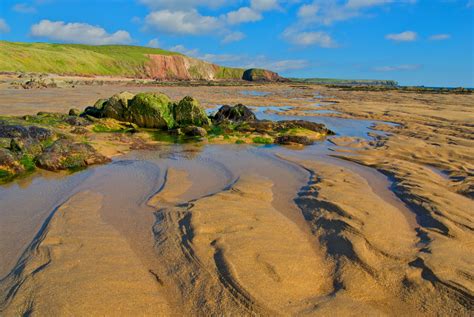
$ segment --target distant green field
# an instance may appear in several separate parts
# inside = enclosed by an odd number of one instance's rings
[[[318,84],[339,85],[377,85],[392,86],[396,86],[399,84],[395,81],[391,80],[372,80],[344,79],[322,78],[289,78],[290,80],[295,82],[310,83]]]

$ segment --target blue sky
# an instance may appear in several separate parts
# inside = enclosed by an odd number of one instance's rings
[[[177,51],[223,65],[233,66],[270,68],[285,76],[375,79],[394,79],[405,85],[448,86],[474,87],[474,20],[474,0],[233,0],[27,0],[0,0],[0,39],[9,41],[82,43],[91,44],[128,44],[153,46]]]

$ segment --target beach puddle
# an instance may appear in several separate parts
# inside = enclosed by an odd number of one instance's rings
[[[247,90],[243,90],[245,91],[240,91],[239,93],[246,96],[264,97],[269,95],[272,93],[263,91]]]

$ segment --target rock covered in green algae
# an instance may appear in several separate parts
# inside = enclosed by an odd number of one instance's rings
[[[175,121],[178,126],[187,126],[191,125],[200,127],[209,125],[209,120],[204,109],[200,105],[198,101],[192,97],[186,96],[177,104],[173,108],[173,113]]]
[[[183,128],[182,131],[186,136],[192,136],[203,137],[207,135],[207,132],[204,128],[196,126],[187,126]]]
[[[294,144],[307,145],[311,145],[315,142],[306,136],[292,135],[282,135],[284,136],[279,136],[275,138],[274,142],[275,144],[288,145]]]
[[[71,116],[78,116],[82,113],[81,112],[79,109],[75,108],[71,108],[68,113],[70,117]]]
[[[24,167],[16,157],[15,154],[8,150],[9,149],[0,148],[0,183],[7,180],[16,175],[25,171]]]
[[[135,96],[134,94],[125,91],[114,95],[105,102],[103,106],[102,116],[108,118],[112,118],[121,121],[128,121],[129,116],[128,109],[129,103]]]
[[[30,138],[37,141],[45,141],[53,136],[53,132],[49,129],[43,128],[36,126],[25,126],[13,124],[9,124],[0,120],[0,138]]]
[[[52,171],[83,168],[90,165],[106,163],[110,161],[110,159],[96,151],[91,145],[83,143],[78,143],[65,139],[59,139],[44,151],[41,155],[37,157],[37,166],[44,169]]]
[[[175,125],[175,121],[173,115],[172,105],[168,96],[160,93],[139,93],[130,101],[129,108],[129,121],[136,124],[140,127],[144,128],[167,129],[172,129]]]

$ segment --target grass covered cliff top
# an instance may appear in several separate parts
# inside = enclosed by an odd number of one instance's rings
[[[178,53],[146,47],[114,45],[97,46],[74,44],[25,43],[21,43],[0,41],[0,71],[4,71],[50,73],[74,75],[106,75],[133,76],[140,72],[141,69],[148,59],[146,54],[169,55],[181,55]]]
[[[98,75],[107,76],[148,77],[145,68],[151,59],[147,55],[175,56],[185,56],[179,53],[156,48],[124,45],[109,45],[97,46],[77,44],[26,43],[0,41],[0,71],[13,72],[51,73],[63,75],[82,75],[87,76]],[[237,78],[244,70],[224,67],[219,67],[216,71],[216,79]],[[201,74],[193,74],[193,76],[199,78]]]

